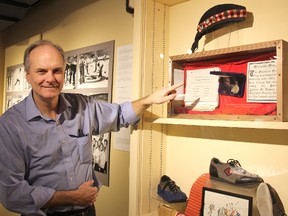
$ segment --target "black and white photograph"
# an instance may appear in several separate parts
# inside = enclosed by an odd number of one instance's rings
[[[79,65],[79,88],[90,88],[95,85],[96,82],[97,87],[108,87],[109,65],[110,58],[109,55],[109,49],[102,49],[94,51],[80,54]]]
[[[65,52],[66,63],[65,76],[65,84],[63,90],[68,91],[73,90],[73,92],[84,92],[81,90],[87,91],[87,89],[93,89],[93,93],[95,89],[102,89],[99,91],[106,91],[110,95],[112,79],[113,62],[114,56],[114,41],[109,41],[103,43]]]
[[[63,89],[75,89],[76,87],[76,78],[77,60],[77,55],[71,55],[73,56],[68,56],[66,60],[65,77],[65,83]]]
[[[7,74],[6,78],[7,82],[6,88],[6,92],[16,92],[24,90],[24,82],[25,78],[24,67],[23,65],[16,65],[7,68]]]
[[[31,86],[27,81],[25,75],[24,67],[23,64],[17,64],[19,65],[15,65],[7,67],[6,72],[6,96],[5,100],[6,102],[5,106],[5,110],[9,109],[12,106],[18,103],[28,95],[31,88]]]
[[[6,97],[6,110],[7,110],[14,105],[19,103],[20,101],[26,97],[26,95],[10,95]]]
[[[7,80],[6,84],[7,82],[6,87],[6,92],[11,92],[12,90],[13,83],[12,85],[13,80],[13,76],[14,70],[12,68],[8,68],[7,71],[7,75],[6,80]]]
[[[92,140],[93,158],[93,166],[94,170],[104,174],[108,174],[109,164],[108,165],[109,159],[110,139],[110,134],[108,133],[106,134],[104,134],[92,136]]]
[[[100,180],[103,185],[108,186],[109,186],[109,177],[110,157],[110,149],[111,137],[111,133],[104,133],[106,134],[97,135],[93,135],[92,133],[92,158],[94,171],[96,171],[98,179]],[[107,102],[108,100],[108,94],[106,93],[99,93],[95,94],[91,94],[89,95],[97,98],[97,100]]]
[[[95,97],[100,101],[111,102],[113,70],[114,46],[115,40],[102,43],[65,52],[66,63],[65,78],[65,84],[62,91],[78,93]],[[103,185],[109,186],[110,143],[110,139],[111,133],[106,133],[108,134],[96,135],[92,134],[93,166],[97,176]]]
[[[13,73],[12,84],[12,91],[14,92],[18,91],[22,91],[23,89],[24,73],[24,67],[18,67],[17,69],[16,67]]]

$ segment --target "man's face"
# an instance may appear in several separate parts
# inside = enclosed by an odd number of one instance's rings
[[[34,49],[30,54],[30,59],[29,57],[30,65],[30,69],[26,73],[26,78],[28,82],[32,86],[34,99],[38,99],[47,101],[52,100],[57,98],[61,91],[63,87],[64,83],[64,74],[65,64],[61,56],[61,55],[57,49],[51,46],[47,45],[43,45]]]

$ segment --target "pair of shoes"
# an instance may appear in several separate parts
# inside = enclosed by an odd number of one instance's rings
[[[258,210],[260,214],[260,216],[286,216],[285,210],[282,202],[277,192],[270,184],[266,183],[260,183],[257,189],[256,201]]]
[[[169,176],[163,175],[160,180],[159,185],[158,183],[157,193],[162,199],[170,203],[183,202],[187,201],[187,197],[185,193],[181,191],[180,187],[176,185],[177,184],[168,177]]]
[[[217,180],[234,184],[248,184],[259,183],[263,182],[263,179],[256,174],[253,174],[249,172],[242,168],[239,162],[239,161],[232,159],[227,160],[227,163],[223,163],[223,162],[216,158],[212,158],[210,165],[209,172],[211,178]]]

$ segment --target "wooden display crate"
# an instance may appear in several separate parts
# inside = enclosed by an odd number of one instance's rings
[[[192,113],[180,111],[179,110],[185,109],[183,104],[185,100],[174,100],[168,104],[168,118],[206,119],[231,120],[246,120],[253,121],[257,120],[262,121],[269,121],[284,122],[288,121],[288,73],[288,42],[281,40],[274,40],[276,41],[271,41],[247,45],[233,47],[206,51],[174,56],[170,56],[169,69],[170,84],[175,84],[174,71],[177,69],[184,72],[185,65],[197,63],[198,64],[205,64],[216,61],[224,62],[228,59],[244,59],[253,56],[269,55],[273,54],[273,56],[276,60],[276,72],[277,76],[276,80],[277,84],[277,95],[274,104],[276,108],[274,113],[266,114],[244,113],[246,114],[222,113],[212,114],[208,112]],[[263,107],[265,107],[267,103],[263,103]],[[247,101],[247,107],[249,104]],[[221,105],[225,107],[225,104]],[[245,91],[247,90],[245,86]]]

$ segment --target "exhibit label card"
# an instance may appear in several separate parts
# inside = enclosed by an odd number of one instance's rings
[[[277,81],[276,64],[276,60],[268,60],[266,61],[248,62],[247,69],[247,102],[253,102],[268,103],[277,102]]]
[[[218,106],[219,98],[218,90],[219,84],[219,77],[214,75],[209,74],[212,71],[220,71],[220,68],[209,68],[193,70],[186,70],[186,78],[185,101],[185,107],[191,107],[191,109],[199,111],[209,111],[213,110]]]

